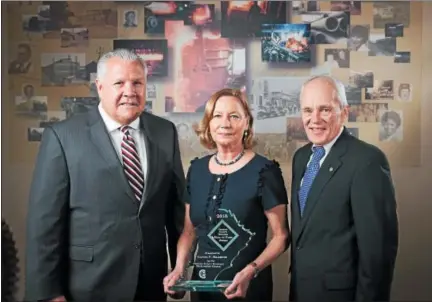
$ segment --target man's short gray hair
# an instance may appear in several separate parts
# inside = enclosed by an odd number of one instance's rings
[[[147,66],[144,60],[140,57],[133,51],[128,49],[116,49],[114,50],[106,53],[101,56],[97,64],[97,77],[100,81],[106,73],[106,62],[110,59],[114,57],[120,58],[124,60],[133,61],[139,62],[143,68],[145,76],[147,77]]]
[[[306,85],[312,81],[319,79],[323,80],[329,83],[334,87],[335,93],[335,98],[339,103],[341,107],[345,107],[348,106],[348,103],[346,95],[345,85],[340,81],[330,76],[324,75],[319,75],[313,77],[309,79],[304,83],[303,84],[301,88],[299,97],[301,98],[304,89]]]

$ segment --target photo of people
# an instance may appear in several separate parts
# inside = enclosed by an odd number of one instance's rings
[[[394,141],[399,142],[403,140],[403,120],[401,111],[396,111],[392,110],[383,112],[380,118],[379,141],[383,141],[387,142],[390,141]]]
[[[375,81],[373,87],[365,88],[365,100],[378,100],[387,99],[392,100],[394,97],[394,91],[393,80],[386,80],[384,81]]]
[[[348,122],[362,122],[375,123],[380,121],[380,117],[382,113],[388,109],[388,103],[364,103],[362,104],[358,104],[350,105],[349,110]]]
[[[334,68],[349,68],[350,66],[350,54],[348,49],[325,49],[325,58],[326,62],[332,66]]]
[[[8,72],[10,74],[25,74],[31,71],[32,63],[31,61],[32,51],[29,43],[20,43],[17,48],[16,54],[16,58],[11,62],[10,61]]]
[[[47,96],[35,96],[35,89],[33,85],[29,84],[24,84],[22,90],[22,96],[15,96],[15,109],[16,113],[22,115],[26,115],[39,116],[45,114],[47,111]]]
[[[351,51],[367,51],[369,50],[368,46],[368,42],[370,33],[370,26],[368,25],[354,25],[351,27],[350,34],[348,40],[348,49]]]
[[[137,27],[137,18],[138,14],[136,10],[126,10],[124,13],[124,18],[123,27],[128,28],[132,28]]]
[[[411,102],[412,100],[412,84],[406,83],[400,83],[397,89],[397,99],[402,102]]]

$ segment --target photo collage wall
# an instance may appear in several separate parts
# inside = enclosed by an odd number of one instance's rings
[[[99,104],[95,84],[97,61],[102,54],[116,48],[131,48],[146,61],[149,71],[147,87],[147,111],[172,121],[178,129],[183,160],[186,168],[191,159],[210,153],[201,146],[191,126],[202,118],[205,105],[212,93],[224,87],[239,88],[247,96],[255,119],[256,151],[280,162],[285,174],[289,178],[291,161],[295,150],[307,143],[300,116],[299,91],[302,84],[313,75],[332,75],[345,84],[350,109],[347,127],[351,134],[382,149],[387,154],[392,166],[419,166],[420,162],[421,27],[420,15],[421,3],[400,2],[318,1],[122,1],[106,2],[18,1],[7,5],[9,54],[7,111],[10,128],[8,136],[9,154],[13,162],[34,162],[44,128],[48,125],[86,111]]]

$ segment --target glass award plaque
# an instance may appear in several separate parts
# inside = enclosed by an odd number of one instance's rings
[[[232,279],[236,273],[243,269],[247,264],[244,257],[242,257],[242,253],[251,241],[255,234],[243,226],[233,213],[229,210],[221,208],[216,210],[214,214],[208,217],[208,224],[201,225],[196,228],[197,242],[197,249],[194,259],[191,263],[193,272],[189,268],[189,273],[182,279],[177,281],[170,289],[174,291],[197,291],[208,292],[223,291],[232,283]]]

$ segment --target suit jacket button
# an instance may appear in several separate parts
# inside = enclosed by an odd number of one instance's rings
[[[141,245],[137,243],[135,244],[134,245],[135,249],[140,249],[141,247]]]
[[[296,249],[296,250],[300,250],[302,247],[301,246],[297,246]]]

